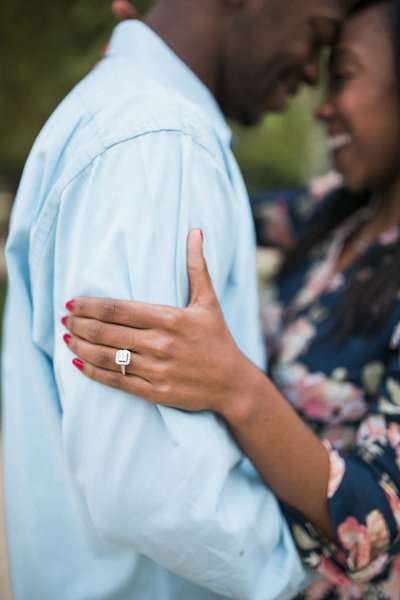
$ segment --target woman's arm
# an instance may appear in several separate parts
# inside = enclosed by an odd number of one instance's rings
[[[80,357],[75,363],[85,375],[110,386],[118,388],[156,403],[191,411],[210,410],[217,412],[225,418],[239,444],[252,461],[266,482],[281,500],[295,508],[333,540],[334,536],[328,510],[327,491],[329,472],[329,456],[325,447],[290,406],[264,373],[240,352],[227,328],[211,283],[202,253],[202,237],[199,230],[195,230],[188,236],[188,268],[191,291],[191,301],[187,308],[160,307],[133,302],[83,298],[75,298],[70,316],[62,321],[72,333],[64,338],[70,349]],[[122,375],[115,361],[115,351],[120,348],[132,350],[132,361],[126,368],[127,376]]]

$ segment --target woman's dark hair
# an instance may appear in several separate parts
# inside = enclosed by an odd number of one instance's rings
[[[365,330],[372,334],[384,324],[391,309],[397,298],[400,287],[400,240],[396,240],[392,245],[374,245],[358,259],[354,269],[350,270],[345,292],[337,310],[336,319],[330,335],[335,332],[335,339],[343,342],[356,331]],[[335,194],[334,198],[319,215],[317,221],[310,229],[288,253],[277,276],[278,281],[283,279],[304,261],[311,250],[326,238],[340,223],[370,202],[370,193],[355,195],[344,188]],[[392,0],[393,9],[391,34],[397,74],[400,88],[400,0]],[[360,12],[370,5],[389,0],[360,0],[351,8],[350,15]],[[357,274],[365,267],[372,267],[374,276],[360,280]]]

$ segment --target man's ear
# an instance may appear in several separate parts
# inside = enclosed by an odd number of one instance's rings
[[[112,5],[112,10],[118,19],[123,20],[132,19],[141,20],[141,16],[134,6],[126,0],[113,0]]]

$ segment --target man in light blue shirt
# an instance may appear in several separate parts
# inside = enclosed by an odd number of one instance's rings
[[[80,295],[110,296],[183,306],[187,301],[186,237],[190,227],[202,227],[206,236],[205,254],[226,320],[241,350],[262,367],[265,360],[258,322],[253,228],[244,184],[230,149],[231,134],[220,111],[245,123],[255,123],[266,109],[281,109],[302,79],[313,81],[317,75],[317,45],[332,38],[344,13],[340,0],[294,0],[290,15],[281,0],[159,0],[144,23],[127,21],[116,28],[106,58],[60,105],[39,135],[26,165],[13,212],[7,249],[9,288],[5,317],[2,371],[6,514],[14,600],[212,600],[222,596],[246,600],[288,599],[312,579],[302,566],[277,502],[235,445],[223,423],[211,413],[191,414],[151,405],[82,377],[74,367],[61,337],[65,300]]]

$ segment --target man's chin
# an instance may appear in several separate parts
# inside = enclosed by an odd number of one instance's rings
[[[234,119],[244,126],[254,126],[260,123],[263,117],[270,113],[278,113],[286,111],[288,109],[290,101],[289,93],[278,90],[268,96],[262,106],[257,110],[251,110],[253,111],[245,110],[241,111],[240,115]]]
[[[265,112],[281,112],[286,111],[288,107],[290,102],[290,95],[286,85],[280,84],[269,94],[265,104]]]

